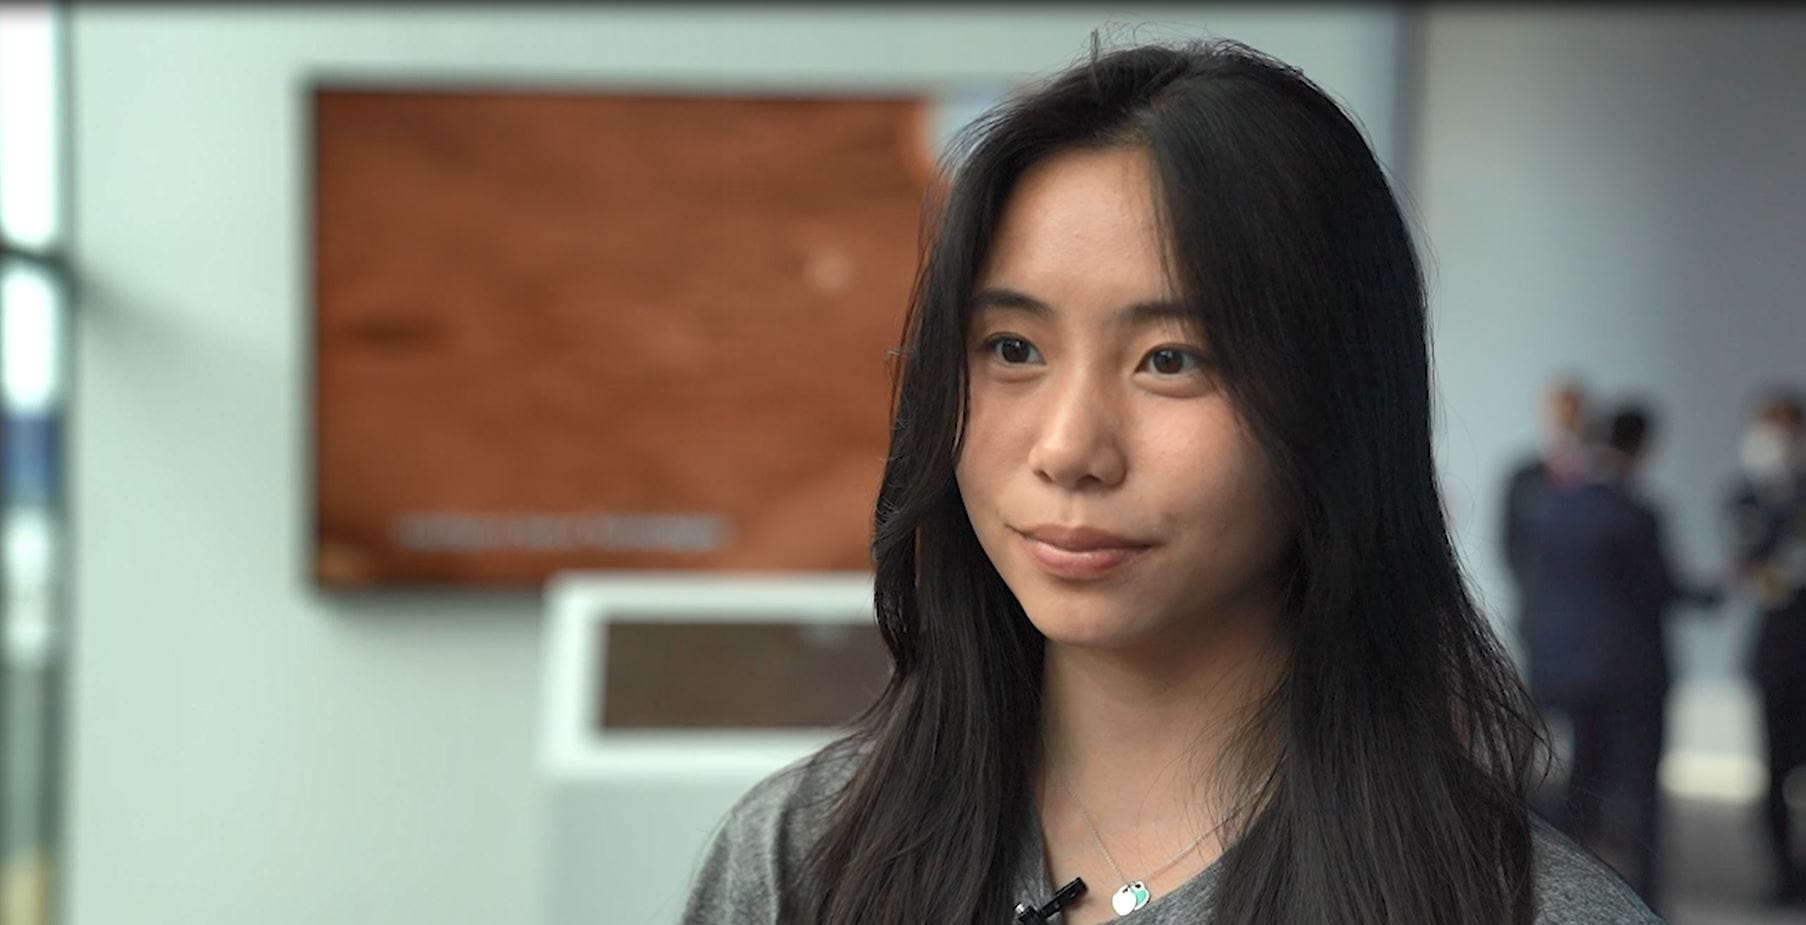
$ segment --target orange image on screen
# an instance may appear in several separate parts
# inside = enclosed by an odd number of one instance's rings
[[[899,98],[795,99],[316,88],[312,97],[313,577],[323,587],[402,585],[532,586],[561,569],[867,570],[871,510],[887,445],[891,361],[916,267],[920,213],[933,171],[923,100]]]

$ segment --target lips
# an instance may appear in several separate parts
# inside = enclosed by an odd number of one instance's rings
[[[1042,526],[1018,532],[1028,551],[1042,569],[1054,577],[1071,581],[1093,581],[1108,577],[1123,568],[1151,547],[1151,545],[1095,528],[1086,527]]]

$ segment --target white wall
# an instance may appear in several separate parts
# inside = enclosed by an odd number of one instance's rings
[[[1210,27],[1294,61],[1342,96],[1366,122],[1384,158],[1394,151],[1398,16],[1385,8],[1212,12],[1209,7],[897,8],[659,11],[565,5],[529,11],[477,7],[374,9],[331,4],[242,11],[215,4],[186,9],[74,6],[75,244],[81,277],[71,447],[75,576],[66,910],[69,923],[521,922],[538,918],[545,865],[533,759],[540,625],[538,600],[520,596],[382,595],[330,599],[305,585],[306,362],[302,92],[308,74],[716,85],[750,82],[791,86],[955,86],[1040,73],[1082,54],[1089,28],[1109,20]]]
[[[1798,251],[1806,236],[1806,56],[1806,15],[1782,9],[1722,12],[1614,7],[1591,12],[1434,9],[1423,23],[1413,189],[1433,260],[1436,359],[1443,398],[1441,455],[1463,549],[1490,602],[1502,610],[1512,605],[1495,536],[1502,482],[1509,463],[1539,438],[1541,390],[1557,371],[1578,370],[1607,395],[1633,390],[1651,398],[1661,415],[1648,488],[1668,506],[1670,540],[1679,563],[1703,580],[1720,565],[1723,539],[1717,514],[1753,388],[1784,377],[1806,383],[1806,265]],[[1677,665],[1687,683],[1677,690],[1673,745],[1750,756],[1757,745],[1738,679],[1750,623],[1740,603],[1709,619],[1688,618],[1674,635]]]

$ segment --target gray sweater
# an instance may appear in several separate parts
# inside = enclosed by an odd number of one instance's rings
[[[809,888],[803,875],[806,852],[824,831],[831,802],[854,771],[856,759],[839,757],[814,764],[798,762],[755,785],[729,812],[707,847],[686,905],[683,925],[740,925],[799,922],[800,900]],[[1622,880],[1539,818],[1534,823],[1537,922],[1543,925],[1660,923]],[[1207,921],[1214,907],[1222,866],[1215,863],[1180,886],[1154,898],[1127,919],[1135,925],[1196,925]],[[1011,898],[1042,903],[1052,894],[1038,823],[1024,825],[1024,847],[1012,884]],[[1085,902],[1107,902],[1109,890],[1094,885]]]

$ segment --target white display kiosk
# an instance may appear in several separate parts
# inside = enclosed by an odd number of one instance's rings
[[[831,740],[832,730],[727,730],[685,731],[609,730],[599,722],[607,689],[608,625],[617,621],[797,623],[812,626],[870,625],[873,620],[873,579],[867,573],[776,576],[666,573],[579,572],[562,574],[547,585],[541,742],[545,801],[545,920],[548,925],[619,923],[676,923],[701,852],[723,814],[753,783]]]

